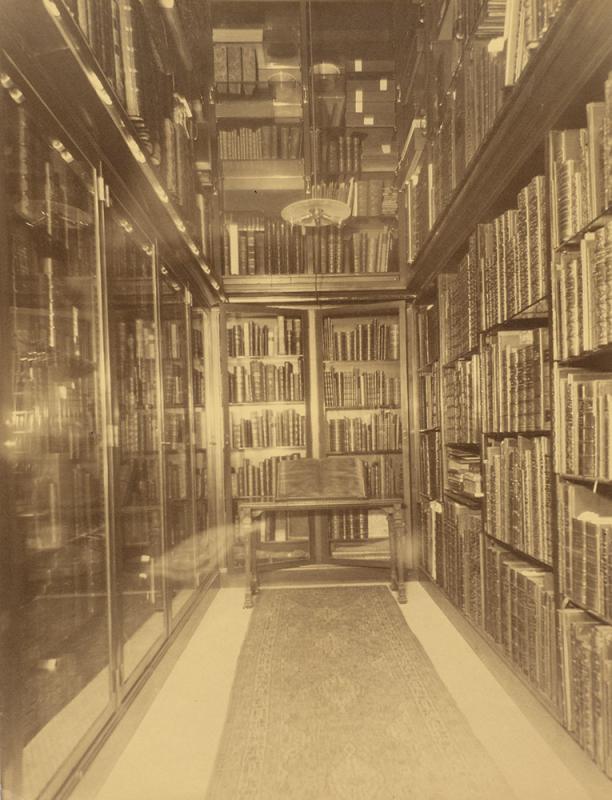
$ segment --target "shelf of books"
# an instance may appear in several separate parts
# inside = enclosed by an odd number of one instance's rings
[[[311,20],[304,16],[297,3],[278,4],[262,2],[247,11],[241,3],[214,3],[212,39],[215,53],[216,119],[223,186],[224,211],[221,226],[225,288],[234,295],[258,295],[264,287],[268,293],[342,292],[346,287],[345,275],[355,276],[359,292],[368,292],[374,285],[381,290],[400,287],[396,223],[398,196],[393,180],[396,152],[394,133],[394,63],[389,57],[391,31],[369,24],[353,9],[349,20],[334,7],[313,7]],[[294,227],[281,219],[280,212],[288,204],[311,195],[345,201],[352,211],[348,222],[342,226]],[[328,35],[336,28],[343,36]]]
[[[484,633],[600,767],[612,778],[612,753],[606,731],[612,718],[607,688],[612,672],[612,624],[607,553],[612,504],[612,473],[610,467],[610,284],[609,246],[612,175],[608,141],[612,123],[612,77],[604,78],[578,98],[567,100],[568,110],[550,133],[539,166],[526,161],[528,176],[513,198],[512,207],[465,232],[463,256],[456,259],[455,273],[439,275],[437,304],[429,291],[413,310],[419,343],[413,350],[413,370],[420,385],[419,435],[431,438],[438,408],[441,446],[427,440],[420,450],[421,482],[421,562],[424,570]],[[441,381],[434,400],[431,342],[435,340],[427,320],[439,314]],[[432,486],[431,462],[441,452],[443,506],[422,491]]]
[[[163,566],[163,473],[161,436],[162,410],[160,392],[159,327],[157,311],[157,294],[152,245],[138,230],[132,221],[116,206],[106,214],[108,245],[108,277],[111,393],[116,434],[113,471],[116,484],[114,493],[117,563],[121,601],[121,624],[123,631],[123,678],[127,679],[150,649],[157,645],[165,633],[165,596]]]
[[[308,342],[307,317],[304,312],[281,309],[237,307],[228,310],[225,316],[226,388],[226,429],[228,433],[227,484],[231,489],[228,512],[235,529],[232,563],[234,567],[244,562],[244,548],[238,537],[237,500],[270,500],[275,496],[278,465],[282,460],[306,457],[311,451],[309,416],[307,364]],[[310,525],[307,517],[291,512],[279,512],[267,520],[261,531],[261,546],[258,551],[258,559],[306,560],[310,558]]]
[[[212,391],[209,385],[211,367],[210,350],[210,329],[205,310],[193,304],[190,316],[193,409],[192,419],[194,492],[195,512],[194,520],[196,579],[199,585],[205,584],[216,573],[218,566],[218,556],[213,525],[214,517],[211,501],[212,489],[214,476],[211,476],[211,455],[209,451],[209,416]]]
[[[322,373],[319,379],[323,395],[322,450],[325,455],[356,455],[363,461],[367,497],[404,497],[403,433],[406,429],[404,414],[402,367],[405,358],[402,340],[405,336],[405,328],[401,316],[403,307],[394,309],[375,307],[358,311],[339,308],[324,311],[321,316],[322,336]],[[339,560],[379,561],[389,559],[389,534],[386,516],[381,512],[353,510],[326,514],[331,558]]]
[[[420,70],[417,84],[425,93],[426,143],[419,155],[402,163],[397,179],[406,192],[409,261],[408,286],[418,293],[430,279],[432,263],[442,271],[448,256],[460,251],[466,231],[491,215],[503,192],[511,193],[520,187],[522,167],[530,157],[536,158],[545,137],[563,111],[569,97],[575,96],[609,64],[608,8],[605,0],[569,2],[503,1],[449,3],[444,24],[438,25],[433,5],[428,5],[423,30],[426,69]],[[410,140],[415,131],[410,127],[402,146],[414,149]]]
[[[551,131],[549,138],[549,187],[551,199],[552,266],[554,385],[554,464],[558,502],[557,521],[558,573],[562,607],[559,628],[563,692],[560,700],[565,725],[596,763],[612,778],[612,750],[604,731],[612,718],[612,706],[600,687],[608,687],[611,677],[612,611],[608,554],[612,515],[612,473],[610,423],[612,415],[612,372],[610,368],[610,345],[612,333],[611,270],[610,252],[612,188],[612,159],[610,149],[612,125],[612,73],[596,98],[584,105],[576,126]],[[588,719],[582,709],[584,705],[594,710]],[[594,674],[602,675],[600,685]]]
[[[189,297],[184,287],[172,278],[166,267],[162,266],[160,281],[161,359],[161,373],[163,388],[163,435],[166,543],[165,563],[168,577],[167,588],[171,613],[176,616],[198,586],[195,513],[195,451],[191,436],[192,427],[190,421],[195,412],[191,344],[188,333],[189,319]]]
[[[37,797],[86,730],[111,712],[112,701],[109,680],[111,655],[108,642],[109,600],[107,583],[109,523],[107,505],[103,354],[101,350],[103,302],[101,294],[94,171],[68,137],[22,94],[19,77],[7,68],[2,57],[0,99],[0,181],[3,201],[0,208],[0,332],[2,445],[1,452],[3,492],[0,530],[3,594],[2,657],[4,730],[2,734],[3,786],[21,796]],[[63,711],[67,723],[65,735],[59,743],[52,722]],[[9,774],[21,775],[23,780],[8,784]],[[27,771],[20,768],[24,762],[33,765]]]
[[[48,105],[82,131],[83,147],[92,163],[105,162],[116,193],[124,192],[124,181],[143,195],[157,218],[157,234],[170,245],[170,258],[187,272],[211,302],[221,288],[210,261],[204,258],[199,212],[205,198],[197,177],[196,164],[202,159],[207,137],[200,99],[205,83],[199,44],[203,39],[201,14],[194,14],[190,2],[178,0],[169,8],[129,0],[101,3],[68,1],[64,3],[9,2],[2,4],[3,46],[20,69],[28,71]]]

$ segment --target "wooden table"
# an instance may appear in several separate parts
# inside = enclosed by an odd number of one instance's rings
[[[239,520],[241,537],[245,543],[245,608],[253,608],[253,595],[259,591],[259,585],[256,553],[257,519],[268,512],[291,511],[307,512],[322,511],[378,509],[386,514],[389,532],[390,550],[391,588],[398,593],[398,602],[402,604],[406,603],[406,596],[404,574],[404,561],[406,549],[406,534],[403,510],[403,500],[399,498],[337,499],[321,499],[252,501],[244,499],[238,503]],[[277,569],[286,568],[289,564],[282,562],[266,567]]]

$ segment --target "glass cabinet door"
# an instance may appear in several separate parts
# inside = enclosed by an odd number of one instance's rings
[[[193,462],[190,385],[191,346],[188,337],[188,296],[184,288],[170,278],[164,268],[161,277],[162,369],[164,393],[164,434],[167,565],[168,587],[172,613],[176,615],[188,600],[197,586],[196,561],[196,538],[194,534],[194,491],[192,470]]]
[[[117,609],[122,659],[122,677],[125,681],[165,634],[165,605],[163,571],[163,520],[160,421],[160,380],[158,350],[157,298],[152,245],[141,236],[121,210],[112,208],[106,216],[106,251],[109,321],[111,388],[115,441],[113,465],[114,477],[115,563],[118,597]]]
[[[208,472],[208,453],[207,404],[206,338],[207,332],[205,310],[193,307],[191,317],[193,405],[194,411],[195,513],[196,557],[198,581],[201,585],[216,571],[217,561],[215,537],[211,525]]]
[[[81,163],[31,109],[12,79],[4,73],[0,93],[0,183],[4,195],[0,215],[1,333],[2,421],[8,430],[1,447],[4,507],[0,511],[2,560],[12,580],[11,609],[0,618],[15,631],[9,668],[16,671],[15,690],[5,731],[13,740],[12,752],[21,765],[13,771],[14,796],[35,797],[110,705],[108,566],[103,386],[100,273],[96,247],[97,227],[93,169]]]

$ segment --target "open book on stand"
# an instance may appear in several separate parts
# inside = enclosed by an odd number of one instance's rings
[[[357,457],[345,456],[347,457],[310,458],[282,461],[279,465],[276,493],[276,500],[342,499],[366,499],[366,495],[364,470],[362,461]]]

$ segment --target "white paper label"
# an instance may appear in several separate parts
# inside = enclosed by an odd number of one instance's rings
[[[363,109],[363,90],[355,90],[355,111],[358,113],[362,113]]]
[[[356,59],[354,63],[354,68],[355,72],[361,72],[363,68],[361,59]]]
[[[374,124],[374,117],[368,116],[369,117],[364,117],[364,125],[367,126],[373,126]]]
[[[391,152],[391,145],[389,144],[383,144],[382,146],[381,144],[381,149],[384,154],[390,154]]]
[[[379,83],[379,87],[380,91],[387,91],[388,87],[388,79],[384,78],[381,78]]]

